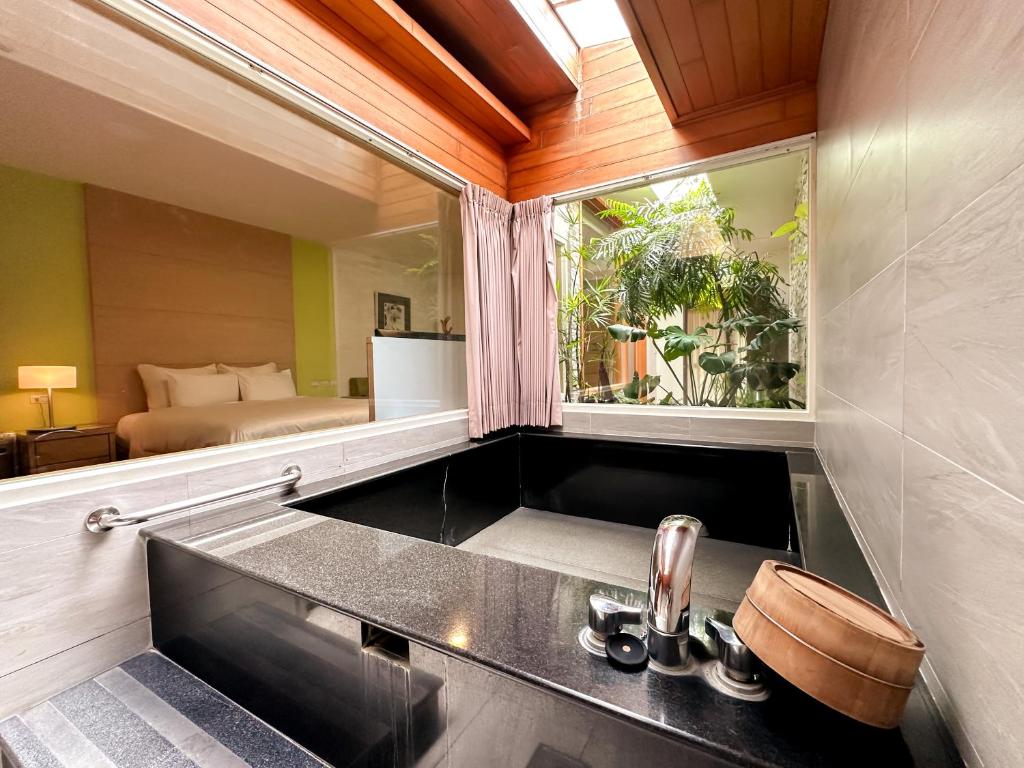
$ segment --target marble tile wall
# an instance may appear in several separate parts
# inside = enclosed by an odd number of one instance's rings
[[[655,438],[743,444],[772,444],[796,447],[811,447],[814,443],[814,422],[810,420],[754,418],[725,414],[705,414],[681,415],[669,408],[655,413],[637,413],[635,407],[608,405],[571,405],[563,411],[563,431],[581,434],[647,437]]]
[[[80,474],[45,477],[43,485],[32,489],[33,499],[18,484],[0,488],[0,657],[0,720],[116,665],[150,647],[149,605],[144,548],[136,527],[116,529],[100,536],[83,530],[84,516],[96,506],[112,504],[127,510],[137,510],[177,500],[204,495],[276,474],[291,462],[302,466],[304,484],[392,459],[463,442],[469,437],[465,415],[429,419],[414,425],[367,425],[327,438],[310,435],[305,442],[242,450],[235,455],[218,454],[205,462],[186,459],[149,470],[146,461],[122,465],[136,480]],[[194,525],[211,514],[210,508],[178,516],[178,522]]]
[[[1024,353],[1024,78],[1024,6],[1014,0],[889,0],[877,3],[832,3],[819,81],[816,302],[818,339],[816,446],[893,608],[921,634],[928,648],[924,673],[969,765],[1014,766],[1024,764],[1024,740],[1018,727],[1024,707],[1024,654],[1004,649],[1021,646],[1024,584]]]

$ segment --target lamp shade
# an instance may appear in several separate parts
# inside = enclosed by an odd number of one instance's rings
[[[18,385],[20,389],[48,389],[75,388],[77,384],[77,368],[73,366],[18,366]]]

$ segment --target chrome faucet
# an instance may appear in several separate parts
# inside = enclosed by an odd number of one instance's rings
[[[670,674],[683,672],[689,667],[689,616],[693,558],[702,523],[695,518],[683,515],[673,515],[662,520],[655,537],[649,576],[646,643],[651,667],[656,671]]]
[[[612,642],[624,640],[632,646],[631,636],[619,634],[625,624],[646,623],[646,632],[642,642],[647,652],[646,662],[651,670],[668,675],[699,674],[713,688],[731,697],[749,701],[762,701],[770,695],[759,674],[757,659],[729,624],[709,616],[705,620],[705,631],[717,647],[717,656],[698,664],[691,662],[689,648],[690,611],[693,562],[697,540],[705,532],[699,519],[683,515],[665,517],[657,528],[650,567],[646,619],[642,609],[622,603],[606,595],[591,594],[588,606],[588,623],[578,634],[579,643],[591,654],[615,660],[620,667],[625,661],[612,653]]]

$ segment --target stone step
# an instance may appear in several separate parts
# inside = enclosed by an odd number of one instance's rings
[[[86,682],[69,689],[24,712],[0,722],[0,747],[6,768],[200,768],[321,768],[328,765],[157,652],[152,650]]]

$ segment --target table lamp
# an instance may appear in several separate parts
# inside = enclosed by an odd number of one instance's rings
[[[55,426],[52,389],[77,388],[77,369],[73,366],[18,366],[18,383],[19,389],[47,389],[47,426],[42,430],[34,429],[29,432],[50,431],[58,429],[74,429],[74,425],[63,426],[59,427]]]

